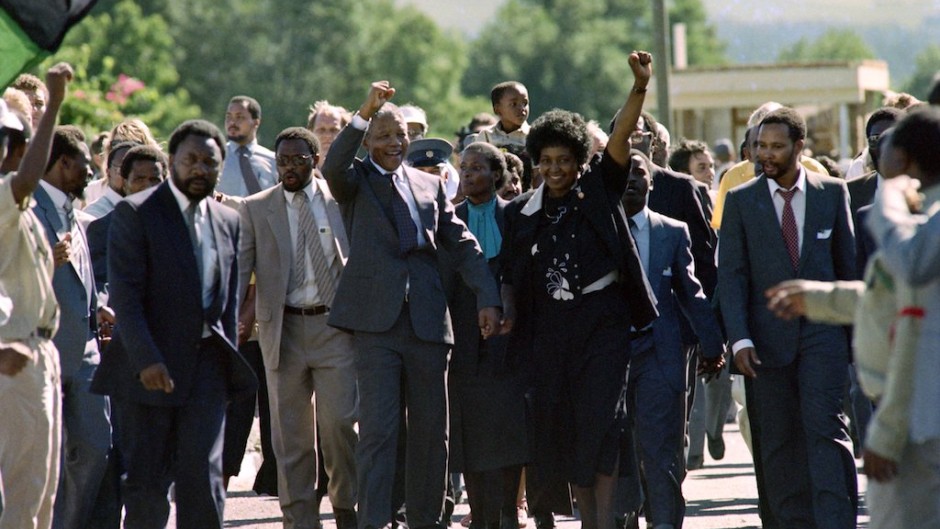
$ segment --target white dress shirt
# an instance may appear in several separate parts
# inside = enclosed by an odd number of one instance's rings
[[[223,164],[222,171],[216,191],[231,196],[244,197],[248,196],[248,192],[241,169],[239,149],[240,145],[233,141],[227,141],[226,146],[226,154]],[[254,173],[258,180],[261,191],[274,186],[279,180],[276,168],[275,153],[258,144],[256,140],[245,146],[251,151],[250,162]]]
[[[66,211],[66,204],[71,205],[72,199],[65,193],[44,180],[40,180],[40,184],[47,193],[54,205],[62,226],[56,233],[58,240],[62,241],[67,233],[71,236],[69,260],[75,267],[86,291],[86,295],[91,299],[94,282],[89,247],[83,231],[80,227],[77,217],[72,219],[74,223],[69,231],[69,220]],[[75,211],[73,207],[73,216],[75,216]]]
[[[336,253],[334,236],[329,220],[323,195],[312,181],[299,193],[304,193],[309,204],[318,228],[319,239],[324,252],[327,264],[332,268]],[[299,287],[287,293],[286,304],[295,307],[310,307],[323,304],[317,285],[309,249],[305,261],[305,282]],[[299,211],[293,204],[293,199],[296,193],[284,190],[292,252],[296,251],[300,223]]]
[[[84,208],[84,211],[96,219],[100,219],[112,211],[118,203],[124,198],[110,187],[107,187],[103,194]]]
[[[649,213],[649,209],[645,206],[641,211],[631,217],[636,227],[631,229],[644,272],[649,275],[650,236]]]

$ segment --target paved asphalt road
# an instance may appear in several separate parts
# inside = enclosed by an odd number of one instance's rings
[[[683,529],[757,529],[761,527],[757,511],[756,490],[750,456],[735,424],[729,424],[725,430],[726,456],[722,461],[714,461],[706,454],[704,469],[689,472],[683,488],[687,501],[687,515]],[[245,457],[241,474],[232,480],[226,506],[225,528],[278,529],[282,528],[279,505],[276,498],[256,496],[251,490],[256,466],[260,456],[254,447],[258,444],[256,430],[249,443],[249,452]],[[324,529],[335,529],[329,503],[325,500],[323,506]],[[457,506],[452,529],[462,529],[457,521],[470,510],[465,501]],[[558,529],[579,529],[580,523],[574,518],[559,518]],[[863,508],[859,520],[858,528],[868,528],[868,517]],[[863,494],[866,487],[866,476],[859,474],[859,487]],[[169,528],[176,529],[172,512]],[[534,529],[534,524],[530,518],[528,528]]]

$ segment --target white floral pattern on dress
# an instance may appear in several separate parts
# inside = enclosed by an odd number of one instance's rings
[[[546,274],[547,282],[547,291],[555,300],[564,301],[572,300],[574,296],[570,289],[570,283],[563,275],[568,273],[568,261],[571,255],[566,253],[562,262],[557,257],[553,259],[553,266],[550,266]]]

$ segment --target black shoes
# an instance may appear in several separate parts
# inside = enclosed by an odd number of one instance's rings
[[[349,509],[334,508],[333,512],[334,514],[337,529],[357,529],[357,516],[355,510]]]
[[[725,444],[722,436],[720,435],[714,438],[710,435],[706,435],[707,441],[707,446],[709,453],[714,460],[722,460],[725,454]]]
[[[533,515],[535,523],[536,529],[555,529],[555,522],[554,517],[552,513],[537,513]]]

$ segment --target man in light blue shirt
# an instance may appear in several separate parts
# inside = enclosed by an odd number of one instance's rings
[[[257,143],[257,131],[261,122],[261,106],[255,99],[247,96],[235,96],[230,101],[225,114],[225,128],[227,139],[225,160],[217,191],[229,196],[245,197],[274,186],[278,182],[273,152]]]

